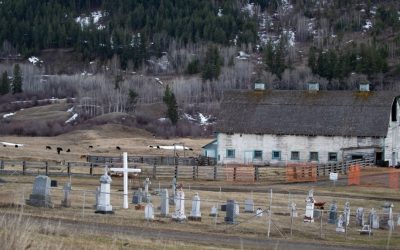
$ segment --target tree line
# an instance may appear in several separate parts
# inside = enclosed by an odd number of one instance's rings
[[[19,64],[15,64],[13,70],[13,75],[10,81],[7,71],[3,71],[0,84],[0,96],[3,95],[10,94],[8,93],[12,92],[12,94],[22,93],[22,81],[23,83],[21,71]]]

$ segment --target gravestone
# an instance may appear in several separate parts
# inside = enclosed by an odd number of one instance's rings
[[[108,214],[113,214],[112,206],[110,203],[110,186],[112,181],[111,177],[107,174],[108,170],[106,166],[105,171],[105,172],[100,178],[100,192],[98,200],[97,207],[95,213]]]
[[[136,204],[137,205],[142,203],[142,201],[143,193],[141,188],[137,189],[139,190],[134,191],[132,198],[132,204]]]
[[[66,183],[63,188],[64,196],[63,200],[61,202],[61,206],[66,207],[70,207],[71,205],[71,201],[69,195],[70,195],[71,187],[71,183]]]
[[[345,223],[344,216],[342,215],[340,215],[338,219],[336,228],[336,232],[340,232],[344,233],[345,232],[344,223]]]
[[[151,183],[150,179],[148,178],[147,177],[143,183],[144,185],[144,191],[142,197],[142,201],[146,203],[149,202],[151,202],[151,196],[149,190],[149,186]]]
[[[375,209],[373,207],[370,211],[368,218],[368,224],[374,229],[379,229],[379,217],[376,213]]]
[[[390,229],[394,229],[394,223],[392,209],[393,211],[393,204],[389,202],[385,202],[383,206],[383,214],[381,217],[379,225],[381,229],[385,229],[389,230]]]
[[[237,204],[235,200],[227,200],[226,207],[226,217],[224,219],[225,222],[229,224],[235,224],[236,222],[236,213],[235,209],[236,205]]]
[[[344,220],[347,226],[349,226],[350,218],[350,203],[348,202],[345,203],[344,214]]]
[[[238,215],[240,214],[240,207],[238,203],[235,203],[235,214]]]
[[[358,209],[357,207],[356,216],[356,225],[359,226],[363,226],[365,224],[364,221],[364,208],[360,207]]]
[[[328,223],[331,224],[336,224],[337,216],[337,205],[335,201],[330,205],[328,216]]]
[[[148,220],[154,220],[154,208],[152,204],[151,203],[147,203],[145,206],[145,219]]]
[[[169,215],[169,198],[168,189],[165,189],[161,190],[161,206],[160,204],[161,210],[161,216],[166,217]]]
[[[248,199],[246,200],[245,201],[245,205],[244,203],[245,207],[244,212],[247,213],[253,213],[254,211],[254,201],[252,199]]]
[[[39,207],[53,207],[53,205],[51,201],[50,190],[50,185],[51,181],[49,177],[47,176],[40,175],[35,178],[35,180],[32,193],[27,201],[26,201],[28,205]]]
[[[314,222],[314,203],[315,201],[313,197],[313,190],[311,189],[306,199],[306,211],[304,219],[304,222]]]
[[[185,220],[186,219],[185,210],[185,195],[181,185],[176,193],[176,201],[175,210],[172,216],[172,219],[180,222]]]
[[[171,205],[175,205],[176,203],[176,178],[173,178],[172,185],[172,194],[170,198],[169,203]]]
[[[212,217],[216,217],[218,214],[218,210],[217,206],[212,206],[211,209],[209,216]]]
[[[192,200],[192,208],[191,213],[189,217],[189,220],[196,221],[201,221],[200,201],[200,198],[198,194],[199,193],[196,193]]]
[[[259,207],[256,211],[256,216],[258,217],[262,217],[263,215],[263,210],[260,208]]]
[[[291,203],[291,209],[290,213],[291,217],[295,217],[294,218],[298,217],[298,211],[297,213],[296,203],[292,202]]]

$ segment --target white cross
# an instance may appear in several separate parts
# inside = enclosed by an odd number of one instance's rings
[[[124,209],[128,209],[128,173],[140,173],[141,171],[141,169],[128,169],[128,159],[127,152],[124,152],[123,155],[123,168],[110,168],[111,171],[118,172],[123,172],[123,179],[124,189],[123,193],[124,197],[123,207]]]

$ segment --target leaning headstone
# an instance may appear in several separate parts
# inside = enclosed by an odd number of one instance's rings
[[[176,193],[176,201],[175,210],[172,216],[172,219],[180,222],[185,220],[186,219],[185,210],[185,195],[182,189],[182,185]]]
[[[169,203],[171,205],[176,205],[176,178],[173,178],[172,187],[172,194],[170,198]]]
[[[49,177],[47,176],[40,175],[35,178],[35,180],[32,193],[27,201],[26,201],[28,205],[40,207],[53,207],[53,205],[51,201],[50,190],[50,185],[51,181]]]
[[[224,219],[226,223],[231,224],[235,224],[236,222],[236,213],[235,209],[236,205],[237,204],[235,200],[227,200],[226,207],[226,217]]]
[[[344,220],[347,226],[349,226],[350,218],[350,203],[348,202],[345,203],[344,214]]]
[[[304,222],[314,222],[314,203],[315,201],[313,195],[313,190],[311,189],[306,199],[306,211],[304,219]]]
[[[336,232],[343,232],[344,234],[345,230],[344,225],[345,221],[344,220],[344,216],[342,215],[340,215],[338,221],[337,220]]]
[[[136,204],[137,205],[142,203],[142,196],[143,198],[142,190],[140,187],[139,190],[134,191],[132,198],[132,204]]]
[[[200,201],[200,198],[198,194],[199,193],[196,193],[192,200],[192,208],[191,213],[189,217],[189,220],[196,221],[201,221]]]
[[[166,217],[169,215],[169,200],[168,189],[164,189],[162,190],[161,191],[161,216]]]
[[[335,201],[330,205],[328,217],[328,223],[331,224],[336,224],[337,216],[337,205]]]
[[[100,181],[100,193],[97,206],[95,213],[108,214],[113,214],[112,206],[110,203],[110,187],[112,180],[110,176],[109,176],[107,172],[107,168],[106,167],[105,173],[101,176]]]
[[[363,226],[365,224],[364,221],[364,208],[360,207],[358,209],[357,207],[356,216],[356,225],[359,226]]]
[[[254,201],[252,199],[248,199],[246,200],[245,201],[245,205],[244,203],[245,207],[244,212],[247,213],[253,213],[254,211]]]
[[[66,183],[63,188],[64,196],[63,200],[61,202],[61,206],[66,207],[70,207],[71,205],[70,195],[71,187],[71,183]]]
[[[217,206],[212,206],[211,209],[209,216],[212,217],[216,217],[218,214],[218,210]]]
[[[154,220],[154,208],[152,204],[151,203],[147,203],[145,206],[145,219],[148,220]]]
[[[385,202],[383,206],[383,214],[380,221],[380,228],[383,229],[394,229],[394,223],[392,209],[393,211],[393,204],[388,202]]]
[[[291,217],[298,217],[298,211],[297,213],[296,203],[292,202],[291,205],[291,209],[290,213]]]
[[[262,217],[263,215],[263,210],[260,208],[259,207],[256,211],[256,216],[258,217]]]

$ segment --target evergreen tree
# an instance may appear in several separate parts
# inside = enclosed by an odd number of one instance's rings
[[[13,73],[13,79],[12,83],[13,87],[13,94],[20,93],[22,93],[22,83],[23,81],[19,64],[15,64],[14,66]]]
[[[218,79],[220,72],[222,64],[222,60],[219,54],[217,46],[213,45],[208,47],[205,58],[205,61],[203,66],[202,75],[203,80],[209,80]]]
[[[178,116],[177,106],[176,99],[174,94],[170,89],[168,84],[165,90],[163,100],[164,102],[167,106],[167,112],[166,116],[170,119],[173,125],[176,125],[177,122],[179,117]]]
[[[128,96],[128,106],[131,111],[134,111],[135,109],[135,108],[137,101],[138,95],[136,91],[132,89],[129,89]]]
[[[7,71],[4,71],[2,75],[2,77],[0,85],[0,95],[4,95],[9,93],[10,89],[10,85],[8,77],[8,75]]]

